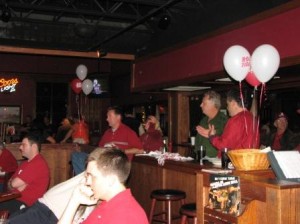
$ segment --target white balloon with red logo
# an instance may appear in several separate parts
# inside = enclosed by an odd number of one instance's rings
[[[246,49],[242,46],[238,45],[234,45],[227,49],[225,53],[223,58],[223,62],[225,69],[230,76],[235,80],[238,81],[242,81],[246,76],[250,70],[250,54],[247,49]]]
[[[271,45],[267,44],[265,44],[256,48],[252,55],[251,60],[251,66],[252,70],[260,82],[265,83],[269,81],[276,73],[279,67],[280,63],[280,56],[276,48]]]

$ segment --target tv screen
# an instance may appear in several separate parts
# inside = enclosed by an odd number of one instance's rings
[[[91,97],[98,97],[102,98],[109,97],[110,95],[110,88],[109,77],[107,76],[102,75],[98,74],[99,75],[94,75],[88,78],[93,82],[93,89],[91,93],[88,95]]]

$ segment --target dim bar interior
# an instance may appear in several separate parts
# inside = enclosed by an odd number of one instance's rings
[[[160,148],[156,151],[142,146],[146,156],[136,155],[131,162],[131,173],[127,185],[138,202],[142,207],[150,220],[152,192],[159,189],[172,189],[185,191],[185,203],[197,203],[192,215],[187,216],[196,223],[266,223],[271,224],[300,223],[300,182],[279,179],[269,163],[265,169],[239,170],[233,165],[228,173],[205,157],[203,166],[199,164],[198,144],[210,144],[217,148],[219,132],[209,125],[201,132],[201,123],[206,116],[210,119],[204,101],[207,91],[214,91],[220,94],[220,104],[217,109],[225,115],[228,127],[232,111],[226,93],[232,89],[238,89],[242,97],[244,89],[248,91],[252,105],[249,109],[255,118],[251,127],[246,125],[246,132],[254,131],[260,145],[249,147],[257,149],[267,145],[276,150],[279,144],[287,151],[300,151],[300,29],[300,2],[295,0],[259,1],[190,1],[186,0],[154,1],[98,1],[84,0],[66,4],[55,1],[42,2],[13,0],[0,3],[2,14],[0,25],[0,139],[19,162],[22,158],[19,148],[28,123],[43,123],[45,117],[49,120],[46,127],[54,141],[43,140],[41,154],[46,160],[50,170],[50,188],[74,176],[74,168],[71,164],[71,155],[79,149],[88,154],[95,149],[111,124],[107,115],[107,108],[117,105],[137,120],[144,132],[150,115],[154,116],[159,127],[160,138],[168,141],[164,146],[165,155],[158,156]],[[64,142],[64,136],[59,138],[59,131],[64,119],[74,120],[82,116],[87,124],[89,137],[88,144],[79,145],[70,138]],[[238,184],[226,188],[227,200],[231,192],[238,192],[239,198],[238,208],[232,205],[225,211],[226,206],[214,197],[211,182],[218,180],[215,173],[203,172],[204,168],[230,179],[238,180]],[[272,46],[278,53],[278,65],[267,80],[263,78],[268,72],[268,64],[254,64],[255,56],[264,58],[255,50],[262,45]],[[266,132],[275,132],[280,125],[277,119],[285,119],[291,137],[283,143],[278,140],[270,143],[264,139]],[[226,62],[224,54],[233,46],[248,51],[247,55],[238,55],[235,51],[229,60],[236,55],[241,64]],[[172,213],[178,213],[178,218],[167,223],[180,223],[183,215],[180,202],[172,202]],[[158,199],[154,212],[165,209]],[[206,136],[205,141],[201,142],[199,136]],[[207,146],[206,156],[212,155]],[[270,67],[276,62],[269,60]]]

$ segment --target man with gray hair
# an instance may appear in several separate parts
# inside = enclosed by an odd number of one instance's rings
[[[196,147],[201,145],[205,147],[206,151],[206,155],[209,157],[216,157],[218,153],[217,149],[211,144],[208,138],[209,130],[209,125],[213,125],[216,129],[217,133],[217,135],[221,135],[223,131],[224,127],[227,122],[227,117],[224,113],[220,112],[221,104],[221,95],[216,92],[211,90],[204,93],[204,94],[201,105],[200,106],[204,115],[205,115],[201,120],[199,125],[196,128],[196,129],[198,133],[196,137],[195,144]]]

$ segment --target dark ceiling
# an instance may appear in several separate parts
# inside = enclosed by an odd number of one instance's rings
[[[0,45],[82,51],[102,50],[107,52],[128,53],[140,56],[169,47],[175,44],[215,30],[223,26],[285,3],[290,0],[168,0],[70,0],[2,0],[0,4],[2,11],[0,26]]]

